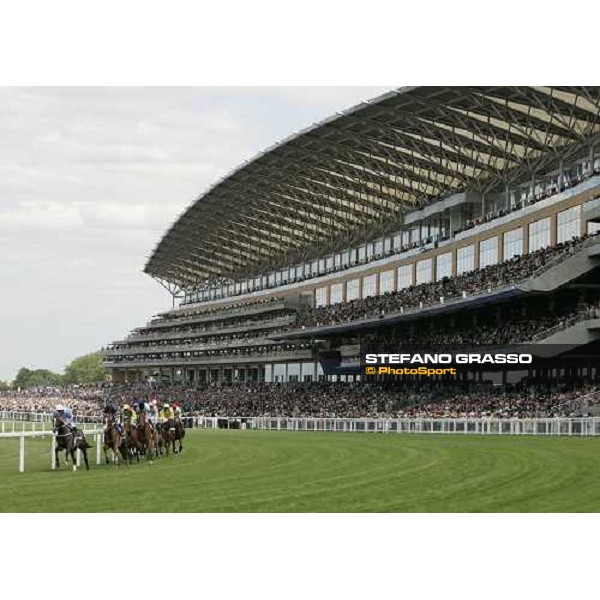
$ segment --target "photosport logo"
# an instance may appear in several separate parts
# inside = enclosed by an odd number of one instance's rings
[[[421,352],[410,353],[370,352],[361,355],[361,362],[366,376],[388,376],[401,377],[405,376],[424,377],[456,377],[461,370],[481,370],[487,368],[509,367],[528,368],[533,364],[533,354],[513,352],[508,353],[482,352],[455,352],[433,353]]]

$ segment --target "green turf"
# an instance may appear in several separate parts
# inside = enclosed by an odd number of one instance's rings
[[[600,511],[600,439],[491,436],[366,434],[236,431],[205,431],[188,432],[184,454],[133,467],[95,466],[95,449],[91,471],[49,471],[49,439],[28,439],[26,473],[18,473],[18,440],[0,440],[0,512],[98,512],[102,511],[177,512],[390,512],[422,511],[445,512]]]

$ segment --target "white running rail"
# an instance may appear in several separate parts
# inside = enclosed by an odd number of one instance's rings
[[[45,438],[47,436],[51,437],[50,464],[52,469],[56,469],[55,459],[56,435],[51,431],[46,431],[42,430],[36,431],[15,431],[5,432],[3,427],[0,433],[0,440],[3,439],[19,438],[19,472],[25,472],[25,442],[26,438],[39,437]],[[86,435],[94,438],[96,449],[96,464],[101,464],[101,453],[103,429],[98,429],[86,428],[84,426],[79,429]],[[73,470],[80,466],[81,456],[81,452],[77,449],[76,456],[76,465],[73,465]],[[4,426],[4,421],[1,426]]]

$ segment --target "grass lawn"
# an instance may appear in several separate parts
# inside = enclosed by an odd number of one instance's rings
[[[18,439],[0,439],[0,512],[354,512],[546,512],[600,511],[600,439],[537,437],[324,433],[224,430],[197,430],[186,433],[184,454],[130,467],[95,466],[95,448],[90,449],[91,471],[49,470],[50,439],[27,439],[26,473],[18,473]]]

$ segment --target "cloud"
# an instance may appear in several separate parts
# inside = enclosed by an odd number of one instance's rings
[[[0,308],[0,327],[4,344],[0,345],[0,379],[12,378],[22,364],[60,369],[74,356],[91,351],[127,334],[128,330],[144,323],[149,316],[170,307],[171,300],[160,287],[141,272],[149,254],[166,230],[196,197],[237,166],[273,143],[333,113],[384,90],[373,88],[0,88],[0,279],[4,293]]]

